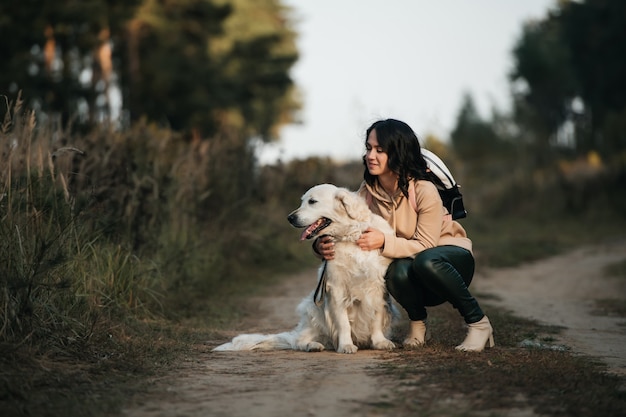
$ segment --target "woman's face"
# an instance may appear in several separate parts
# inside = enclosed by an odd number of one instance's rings
[[[390,173],[392,173],[388,166],[388,156],[379,145],[375,129],[372,129],[368,136],[366,143],[366,162],[369,173],[374,176],[378,176]]]

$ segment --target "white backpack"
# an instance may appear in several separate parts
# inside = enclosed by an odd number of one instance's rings
[[[462,196],[459,190],[460,186],[455,181],[450,171],[443,161],[434,153],[422,147],[421,151],[429,169],[438,177],[442,184],[436,184],[444,205],[448,210],[451,215],[453,220],[464,218],[468,215],[464,207]],[[410,198],[412,204],[415,204],[414,198]]]

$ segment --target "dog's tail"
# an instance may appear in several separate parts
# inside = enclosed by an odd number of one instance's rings
[[[296,335],[293,331],[276,334],[243,334],[236,337],[230,342],[220,345],[213,349],[213,351],[237,351],[278,350],[289,350],[296,349]]]

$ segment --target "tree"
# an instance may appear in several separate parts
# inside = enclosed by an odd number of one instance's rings
[[[581,137],[580,150],[585,152],[595,149],[606,155],[626,148],[622,135],[616,140],[607,136],[607,125],[626,114],[626,57],[623,52],[626,41],[626,2],[618,0],[588,0],[582,3],[572,2],[565,5],[561,19],[563,27],[563,39],[570,52],[572,67],[578,81],[577,95],[582,98],[588,117],[583,120],[589,125],[590,136]]]
[[[0,61],[0,93],[16,94],[19,89],[41,115],[62,114],[64,121],[77,114],[82,122],[92,123],[106,117],[121,104],[132,122],[144,118],[169,126],[177,131],[192,131],[202,136],[209,136],[222,131],[270,140],[277,136],[277,127],[292,120],[300,105],[289,71],[298,57],[287,9],[277,0],[246,1],[241,0],[63,0],[52,2],[41,0],[25,0],[18,3],[4,1],[0,5],[0,55],[7,58]],[[110,92],[122,91],[122,101],[111,101]]]
[[[96,86],[98,79],[106,75],[101,69],[111,62],[102,62],[106,55],[100,47],[107,45],[110,23],[123,19],[130,14],[138,0],[121,1],[109,0],[63,0],[52,2],[41,0],[23,0],[18,2],[0,2],[0,9],[0,57],[0,94],[15,94],[19,90],[23,90],[23,96],[29,100],[30,106],[49,115],[60,115],[63,121],[81,112],[86,116],[84,108],[96,109],[96,102],[102,93],[100,86]],[[89,73],[95,73],[94,82],[85,80]]]
[[[301,107],[299,95],[289,74],[291,68],[298,58],[298,54],[295,42],[296,34],[290,26],[289,11],[276,0],[230,0],[235,11],[225,24],[225,35],[213,44],[213,55],[219,58],[224,76],[226,90],[231,100],[242,105],[232,106],[223,110],[220,115],[230,125],[243,130],[247,136],[258,136],[267,142],[278,137],[278,130],[281,126],[294,120],[295,114]]]
[[[526,25],[513,53],[515,64],[510,78],[514,81],[523,81],[526,87],[515,96],[518,120],[536,133],[536,142],[543,142],[543,148],[553,146],[558,133],[565,123],[575,124],[574,148],[579,152],[586,152],[593,149],[600,150],[606,155],[616,150],[615,145],[621,143],[621,150],[625,145],[621,141],[606,137],[608,129],[606,123],[614,125],[616,119],[626,112],[626,58],[623,53],[623,46],[626,42],[626,2],[619,0],[588,0],[582,1],[561,1],[557,9],[550,12],[544,20]]]
[[[552,133],[566,120],[568,113],[567,105],[576,95],[576,80],[571,68],[569,51],[562,42],[561,27],[557,19],[553,16],[544,21],[527,24],[524,28],[522,36],[515,47],[513,53],[515,63],[511,78],[514,82],[523,80],[528,87],[517,96],[519,106],[519,100],[534,110],[533,116],[527,118],[525,122],[534,126],[536,131],[546,138]]]
[[[144,0],[132,18],[126,23],[124,36],[118,42],[119,48],[128,53],[120,54],[120,69],[125,107],[129,112],[132,122],[144,117],[168,126],[175,130],[195,128],[210,133],[215,133],[215,121],[210,112],[225,103],[220,96],[223,92],[218,66],[209,53],[209,43],[223,32],[224,21],[232,11],[229,5],[215,5],[205,0],[186,0],[168,1]]]
[[[451,141],[456,152],[462,159],[479,163],[500,153],[504,146],[503,142],[494,130],[492,124],[483,120],[478,113],[471,94],[465,94],[457,118],[455,127],[451,133]]]

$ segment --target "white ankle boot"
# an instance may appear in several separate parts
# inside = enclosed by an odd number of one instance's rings
[[[424,345],[427,338],[427,326],[425,320],[419,320],[417,321],[410,321],[410,327],[409,334],[403,342],[403,347],[408,348],[414,348],[419,347]]]
[[[495,345],[493,337],[493,329],[486,315],[479,322],[468,324],[468,332],[466,337],[462,344],[456,347],[457,350],[464,351],[480,352],[486,347],[492,347]]]

